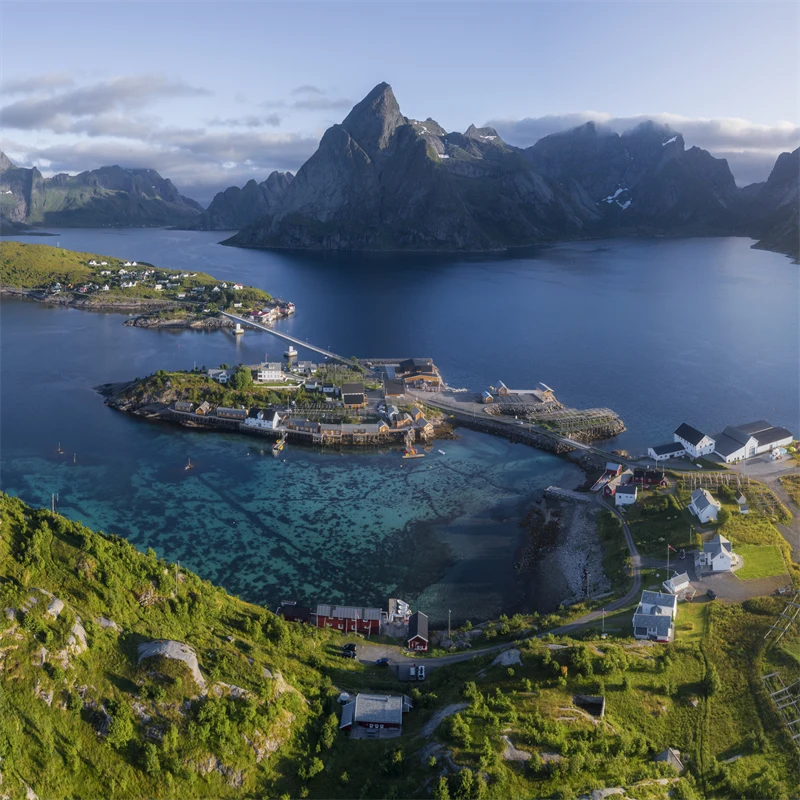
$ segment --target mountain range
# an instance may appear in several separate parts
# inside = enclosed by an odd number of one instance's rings
[[[252,179],[242,188],[233,186],[217,194],[205,211],[153,170],[111,167],[45,179],[37,169],[18,168],[0,153],[0,212],[5,228],[29,224],[100,226],[171,226],[199,230],[239,230],[223,244],[247,247],[352,250],[489,251],[562,240],[637,235],[682,236],[713,235],[753,237],[758,247],[800,257],[800,149],[780,155],[767,181],[739,189],[726,162],[697,147],[686,148],[681,133],[649,121],[620,135],[592,122],[541,139],[526,149],[506,144],[493,128],[471,126],[463,133],[446,131],[432,118],[420,121],[403,116],[390,85],[381,82],[342,121],[326,130],[316,151],[295,174],[274,172],[261,184]]]
[[[117,226],[165,226],[186,224],[204,212],[202,206],[195,201],[180,194],[170,180],[149,169],[125,169],[119,166],[107,166],[74,175],[58,174],[50,178],[44,178],[38,168],[18,168],[4,153],[0,153],[0,219],[4,227],[12,230],[31,225],[90,227]]]
[[[316,151],[298,171],[278,207],[224,243],[252,247],[388,250],[496,250],[556,240],[632,235],[749,235],[760,239],[760,246],[798,256],[798,151],[780,156],[769,181],[739,190],[726,162],[697,147],[686,148],[681,134],[649,121],[620,136],[593,123],[545,137],[525,150],[506,144],[494,129],[471,126],[463,133],[447,132],[434,120],[417,121],[403,116],[390,86],[382,82],[355,106],[342,123],[327,129]]]
[[[185,227],[195,230],[239,230],[268,214],[273,213],[279,206],[293,178],[292,173],[274,171],[261,184],[252,179],[242,188],[232,186],[216,194],[208,208],[192,223]]]

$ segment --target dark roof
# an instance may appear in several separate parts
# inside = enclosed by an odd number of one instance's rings
[[[723,432],[714,436],[715,440],[715,452],[724,457],[729,456],[743,448],[744,444],[737,439],[730,436],[727,433]]]
[[[363,404],[366,400],[364,393],[357,393],[351,394],[347,393],[343,393],[342,398],[344,403],[350,405]]]
[[[665,473],[660,470],[647,470],[643,468],[634,468],[634,479],[642,479],[659,482],[665,479]]]
[[[748,442],[752,435],[751,433],[747,433],[737,426],[726,426],[723,432],[724,435],[740,443],[740,445],[744,445]]]
[[[694,445],[697,445],[704,438],[705,434],[685,423],[682,423],[674,432],[675,435],[686,441]]]
[[[404,382],[399,379],[386,379],[384,382],[384,391],[385,395],[402,395],[405,391]]]
[[[292,605],[281,606],[277,612],[279,616],[288,616],[305,621],[308,621],[312,612],[310,608],[292,604]]]
[[[417,637],[424,639],[427,643],[428,639],[428,618],[424,613],[417,611],[412,614],[409,621],[408,636],[408,640]]]
[[[656,636],[663,638],[668,637],[670,629],[672,626],[672,619],[670,615],[658,615],[635,613],[633,617],[633,623],[634,629],[639,627],[648,628],[655,628],[656,632]]]
[[[433,361],[429,358],[412,358],[401,361],[398,368],[401,373],[424,370],[430,370],[433,366]]]
[[[764,420],[760,420],[752,422],[733,426],[743,433],[749,435],[755,435],[772,427],[770,423]]]
[[[341,386],[341,390],[342,394],[353,394],[364,393],[365,389],[363,382],[352,382],[350,383],[346,383]]]
[[[664,455],[681,451],[685,449],[681,443],[677,442],[672,442],[666,444],[658,445],[651,448],[656,455]]]
[[[777,427],[773,426],[754,434],[759,446],[762,447],[792,437],[792,433],[788,430],[782,427]]]
[[[617,488],[617,494],[633,494],[635,495],[638,491],[638,487],[634,484],[626,484]]]

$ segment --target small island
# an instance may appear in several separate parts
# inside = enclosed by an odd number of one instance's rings
[[[164,269],[148,263],[67,250],[46,245],[5,241],[0,244],[0,295],[24,297],[53,305],[72,306],[88,310],[142,313],[124,322],[129,326],[140,327],[233,328],[235,323],[220,315],[220,311],[240,312],[256,307],[267,322],[294,311],[293,306],[276,299],[261,289],[219,280],[206,273]]]
[[[328,362],[321,364],[290,359],[285,362],[268,362],[250,365],[221,364],[218,368],[199,367],[187,372],[159,371],[152,375],[123,384],[105,384],[94,388],[106,397],[106,406],[153,420],[164,420],[190,427],[240,432],[273,439],[279,442],[289,441],[317,445],[380,446],[390,444],[404,444],[407,455],[415,455],[414,443],[426,445],[436,438],[453,438],[452,429],[441,411],[417,401],[399,402],[386,397],[384,389],[370,374],[354,366]]]

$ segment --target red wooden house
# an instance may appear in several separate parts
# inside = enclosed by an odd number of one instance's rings
[[[668,486],[668,482],[665,473],[660,470],[648,470],[641,468],[634,469],[633,483],[645,486]]]
[[[427,651],[428,647],[428,617],[423,613],[418,611],[411,615],[409,622],[407,645],[408,649],[413,651],[422,652]]]
[[[332,628],[345,633],[354,631],[370,635],[380,633],[382,614],[381,609],[361,607],[339,606],[327,604],[318,604],[316,611],[317,628]]]

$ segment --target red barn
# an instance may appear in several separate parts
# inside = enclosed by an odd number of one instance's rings
[[[418,611],[411,615],[409,622],[407,645],[408,649],[413,651],[422,652],[427,651],[428,647],[428,617],[423,613]]]
[[[370,635],[380,633],[382,614],[380,609],[373,608],[342,606],[336,606],[328,604],[319,604],[316,610],[317,628],[331,628],[346,633],[354,631]]]

